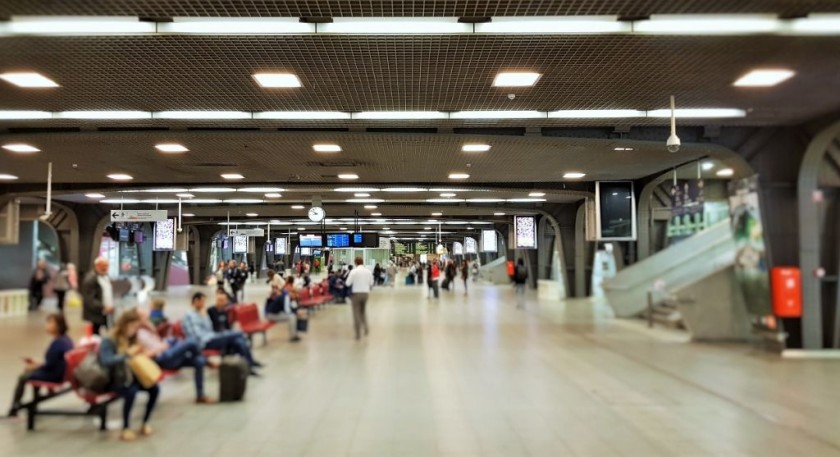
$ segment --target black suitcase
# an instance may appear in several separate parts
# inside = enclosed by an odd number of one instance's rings
[[[447,278],[443,280],[441,287],[444,290],[449,290],[450,282],[451,281]]]
[[[242,401],[246,390],[248,377],[250,373],[250,369],[246,360],[241,357],[236,356],[224,358],[219,368],[219,381],[220,385],[219,402],[227,402]]]
[[[308,318],[298,318],[296,324],[296,328],[298,332],[306,333],[308,329]]]

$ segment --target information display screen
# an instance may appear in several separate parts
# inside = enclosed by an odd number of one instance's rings
[[[323,238],[321,235],[311,234],[300,234],[300,247],[323,247]]]
[[[274,246],[271,242],[265,244],[265,251],[269,253],[273,252],[274,250]]]
[[[248,253],[248,237],[244,235],[237,235],[233,237],[233,253]]]
[[[275,254],[278,255],[286,255],[287,253],[287,242],[286,238],[277,238],[275,241]]]
[[[514,216],[515,249],[536,249],[537,247],[536,219],[532,216]]]
[[[453,242],[453,247],[452,251],[453,255],[463,255],[464,253],[464,247],[462,243],[458,242]]]
[[[464,250],[465,254],[476,254],[477,252],[477,241],[473,238],[469,237],[466,237],[464,241]]]
[[[338,233],[334,234],[326,234],[327,244],[326,242],[327,247],[336,248],[345,248],[351,246],[350,241],[351,235],[348,233]]]
[[[598,230],[598,240],[636,240],[636,222],[635,201],[632,181],[615,181],[609,182],[603,181],[596,183],[596,196],[597,210],[596,214]]]
[[[311,256],[312,250],[311,248],[307,247],[301,247],[300,250],[300,255],[303,256]]]
[[[154,225],[154,230],[153,251],[172,251],[175,247],[175,219],[167,219],[165,220],[156,222]]]
[[[352,247],[365,248],[376,248],[380,247],[379,236],[377,233],[352,233],[351,245]]]
[[[482,230],[482,235],[481,239],[482,243],[482,252],[498,252],[497,243],[497,235],[495,230]]]

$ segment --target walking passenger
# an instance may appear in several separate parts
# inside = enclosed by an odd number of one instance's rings
[[[355,334],[356,340],[360,340],[362,328],[366,337],[369,333],[369,329],[366,314],[366,307],[371,289],[374,284],[374,279],[373,275],[363,264],[363,259],[360,257],[356,257],[355,262],[356,266],[349,274],[346,284],[352,288],[351,300],[353,312]]]
[[[103,257],[98,257],[94,262],[94,270],[88,273],[83,281],[81,291],[83,298],[83,320],[90,322],[93,328],[93,334],[98,335],[102,326],[108,328],[108,316],[114,313],[114,297],[112,284],[108,275],[109,261]]]

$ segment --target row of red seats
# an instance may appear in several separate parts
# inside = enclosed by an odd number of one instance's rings
[[[298,303],[301,307],[307,308],[318,307],[334,301],[335,297],[329,293],[329,283],[325,280],[320,283],[312,286],[309,288],[304,288],[300,291]]]

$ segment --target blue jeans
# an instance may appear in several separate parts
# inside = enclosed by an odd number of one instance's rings
[[[158,384],[147,389],[136,383],[126,387],[119,388],[115,390],[124,400],[123,407],[123,429],[130,429],[130,421],[131,411],[138,392],[143,391],[148,392],[149,397],[143,419],[143,424],[147,424],[154,409],[160,390]]]
[[[204,396],[204,367],[207,361],[205,357],[201,354],[201,349],[198,343],[191,339],[173,342],[168,349],[156,357],[155,360],[162,369],[169,370],[175,370],[185,367],[193,367],[194,371],[195,385],[197,397],[200,398]]]
[[[250,367],[254,367],[254,362],[247,339],[242,332],[235,331],[226,331],[218,333],[210,340],[205,344],[205,349],[209,349],[220,350],[224,354],[232,353],[237,354],[245,358]]]

